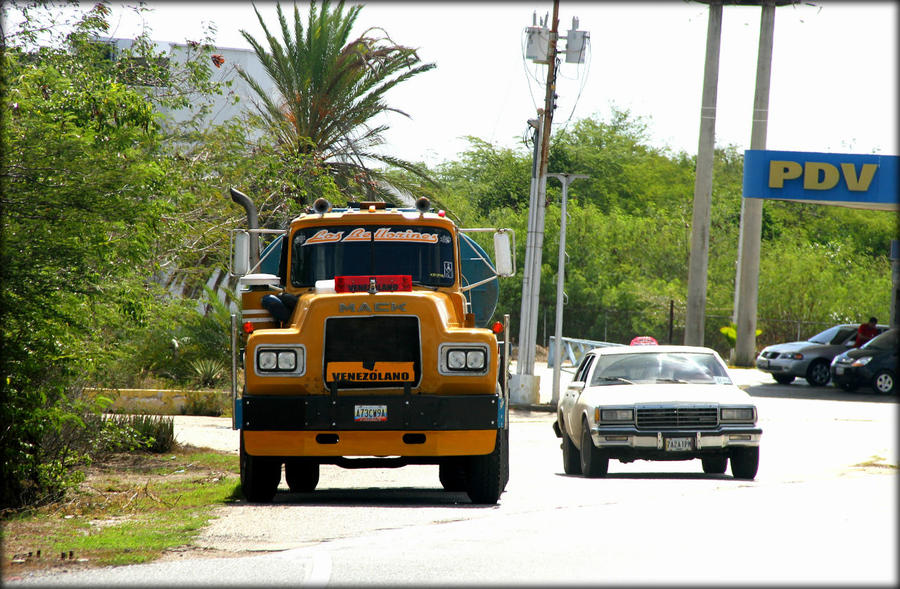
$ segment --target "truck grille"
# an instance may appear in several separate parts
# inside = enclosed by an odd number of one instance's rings
[[[421,360],[419,322],[417,317],[401,317],[372,316],[368,317],[329,317],[325,324],[323,378],[325,382],[325,370],[329,362],[346,362],[361,363],[363,367],[371,367],[377,362],[412,362],[414,369],[414,381],[411,386],[417,386],[421,379]],[[363,382],[341,383],[340,389],[387,388],[396,388],[396,385],[389,386]]]
[[[718,411],[716,407],[672,407],[670,408],[653,408],[637,409],[637,427],[647,429],[684,428],[715,428],[718,421]]]

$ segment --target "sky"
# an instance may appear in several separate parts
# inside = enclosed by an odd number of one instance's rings
[[[392,89],[387,96],[389,104],[408,113],[411,118],[389,116],[386,149],[405,159],[433,164],[454,158],[469,145],[463,137],[474,136],[498,146],[523,150],[527,122],[543,104],[546,67],[524,58],[524,31],[534,20],[552,14],[553,2],[392,2],[376,0],[363,5],[354,33],[376,26],[385,30],[396,43],[418,48],[421,59],[438,67]],[[777,7],[766,149],[775,150],[896,155],[897,149],[897,2],[817,1]],[[585,64],[561,63],[557,82],[558,106],[553,119],[554,132],[588,116],[607,122],[613,109],[626,110],[645,124],[651,146],[696,155],[699,138],[700,110],[709,9],[705,3],[680,0],[657,2],[587,2],[562,0],[559,7],[560,37],[564,37],[575,16],[590,38]],[[760,7],[724,6],[718,87],[716,145],[749,149],[760,17]],[[217,30],[214,40],[219,47],[250,48],[240,33],[241,28],[260,40],[263,35],[249,2],[163,2],[150,0],[144,23],[152,29],[154,40],[182,42],[200,37],[201,23],[214,23]],[[112,37],[134,37],[142,23],[121,3],[112,3]],[[273,2],[256,3],[269,25],[277,27]],[[299,3],[301,15],[305,15],[309,4]]]

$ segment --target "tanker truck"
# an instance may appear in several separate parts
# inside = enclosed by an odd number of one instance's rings
[[[231,231],[232,274],[237,280],[241,312],[231,315],[233,424],[240,437],[240,480],[244,497],[251,502],[272,502],[283,477],[291,493],[310,493],[317,487],[321,464],[351,469],[397,467],[414,464],[438,465],[438,479],[446,491],[465,492],[474,504],[496,504],[508,481],[508,315],[491,323],[497,300],[497,277],[515,275],[514,234],[510,229],[460,229],[442,210],[434,211],[428,198],[417,199],[414,208],[395,207],[383,202],[350,202],[341,209],[320,198],[282,230],[257,229],[255,209],[247,196],[232,188],[232,198],[247,209],[248,228]],[[494,262],[468,232],[493,232]]]

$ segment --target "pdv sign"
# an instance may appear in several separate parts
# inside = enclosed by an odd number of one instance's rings
[[[746,150],[744,160],[743,197],[748,198],[760,198],[786,200],[880,210],[900,210],[900,196],[898,182],[898,156],[892,156],[753,150]]]

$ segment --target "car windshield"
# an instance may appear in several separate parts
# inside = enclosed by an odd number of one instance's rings
[[[453,240],[449,231],[438,227],[380,226],[345,226],[309,227],[297,230],[292,237],[290,278],[293,286],[314,286],[317,280],[329,280],[337,276],[410,275],[414,284],[433,286],[451,286],[455,279]]]
[[[850,336],[856,333],[856,328],[852,326],[834,326],[809,338],[810,342],[827,345],[837,345],[842,343],[847,340]]]
[[[898,334],[900,330],[896,329],[891,329],[875,337],[861,347],[871,350],[896,350],[899,342]]]
[[[714,355],[707,353],[685,352],[642,352],[644,353],[602,355],[598,356],[590,385],[601,385],[664,383],[721,384],[733,384],[725,368]]]

